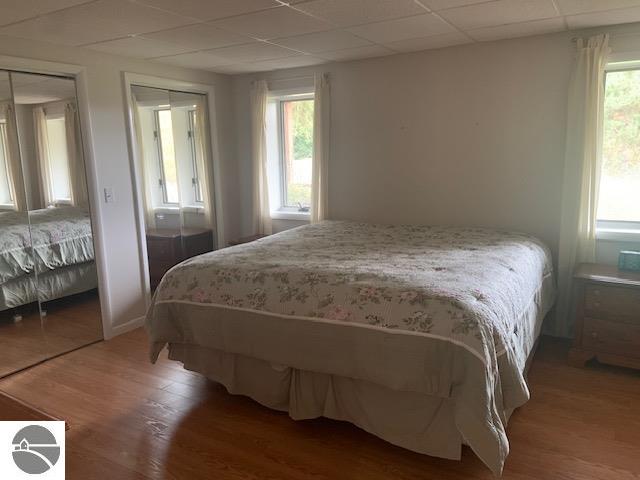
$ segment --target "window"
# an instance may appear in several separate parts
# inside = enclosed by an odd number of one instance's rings
[[[159,168],[159,184],[162,191],[162,204],[170,206],[181,203],[197,206],[203,202],[200,178],[198,174],[197,159],[198,152],[197,145],[197,118],[196,111],[183,108],[154,109],[155,124],[154,137],[156,144]]]
[[[606,72],[602,149],[602,166],[598,208],[598,229],[622,233],[640,229],[640,69]]]
[[[48,158],[49,164],[51,187],[54,203],[69,203],[71,200],[71,188],[69,172],[69,162],[67,146],[65,121],[64,116],[46,116],[47,137],[49,152]]]
[[[199,203],[203,202],[202,190],[200,180],[200,175],[198,170],[197,145],[197,141],[196,137],[198,130],[196,110],[188,110],[188,135],[191,159],[191,163],[193,174],[191,183],[194,189],[195,202]]]
[[[274,211],[298,213],[308,215],[311,201],[312,168],[313,148],[313,128],[314,106],[313,93],[285,95],[271,98],[268,106],[267,119],[267,146],[271,177],[277,177],[269,182],[270,189],[278,190],[275,195],[270,191],[270,202]]]
[[[11,190],[11,186],[8,161],[6,122],[2,121],[0,124],[0,206],[13,206],[13,196]]]
[[[154,135],[157,145],[158,156],[160,169],[160,176],[159,183],[162,189],[164,204],[179,204],[179,196],[177,170],[175,154],[171,113],[170,109],[155,110],[155,120],[156,126]]]

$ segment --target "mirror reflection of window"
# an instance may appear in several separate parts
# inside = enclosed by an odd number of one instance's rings
[[[0,209],[13,209],[13,195],[11,191],[11,186],[8,160],[7,139],[7,133],[6,122],[3,118],[0,122]]]
[[[163,195],[163,200],[165,204],[178,204],[180,200],[178,182],[178,178],[173,131],[171,110],[167,109],[159,109],[155,111],[155,127],[154,136],[155,140],[158,144],[158,157],[160,169],[160,174],[159,183],[162,189]]]
[[[66,130],[64,116],[60,115],[46,116],[46,130],[48,143],[49,147],[48,156],[49,169],[51,173],[50,186],[53,196],[53,201],[57,204],[71,203],[71,192],[69,163],[69,159],[66,136]]]

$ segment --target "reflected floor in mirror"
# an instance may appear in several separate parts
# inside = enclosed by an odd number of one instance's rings
[[[2,354],[2,363],[0,363],[0,377],[22,369],[56,355],[71,351],[81,346],[101,340],[103,336],[99,300],[97,289],[44,303],[43,310],[46,314],[41,318],[36,304],[9,311],[0,312],[0,350]],[[46,335],[41,327],[45,327]]]

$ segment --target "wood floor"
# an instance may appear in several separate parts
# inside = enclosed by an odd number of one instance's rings
[[[260,406],[246,398],[228,395],[224,389],[163,358],[156,366],[148,363],[144,331],[138,330],[106,342],[100,342],[1,380],[0,389],[70,423],[67,433],[67,479],[278,479],[368,479],[493,479],[491,473],[466,448],[461,462],[431,458],[394,447],[348,424],[323,419],[299,422]],[[567,344],[555,340],[543,339],[530,372],[531,401],[514,413],[508,428],[511,448],[503,479],[622,480],[640,478],[640,373],[597,365],[581,370],[566,365]]]
[[[21,369],[40,362],[46,359],[97,341],[103,339],[99,298],[96,290],[78,294],[42,304],[47,315],[41,316],[36,302],[26,306],[0,312],[0,378]],[[18,313],[22,316],[20,321],[13,321],[13,313]]]

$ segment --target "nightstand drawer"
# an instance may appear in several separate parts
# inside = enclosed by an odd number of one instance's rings
[[[640,325],[640,290],[613,286],[591,285],[585,285],[585,313],[589,316],[595,316],[609,320]]]
[[[584,320],[583,341],[582,339],[583,348],[624,356],[631,357],[640,358],[640,326],[628,324],[611,322],[587,317]]]

